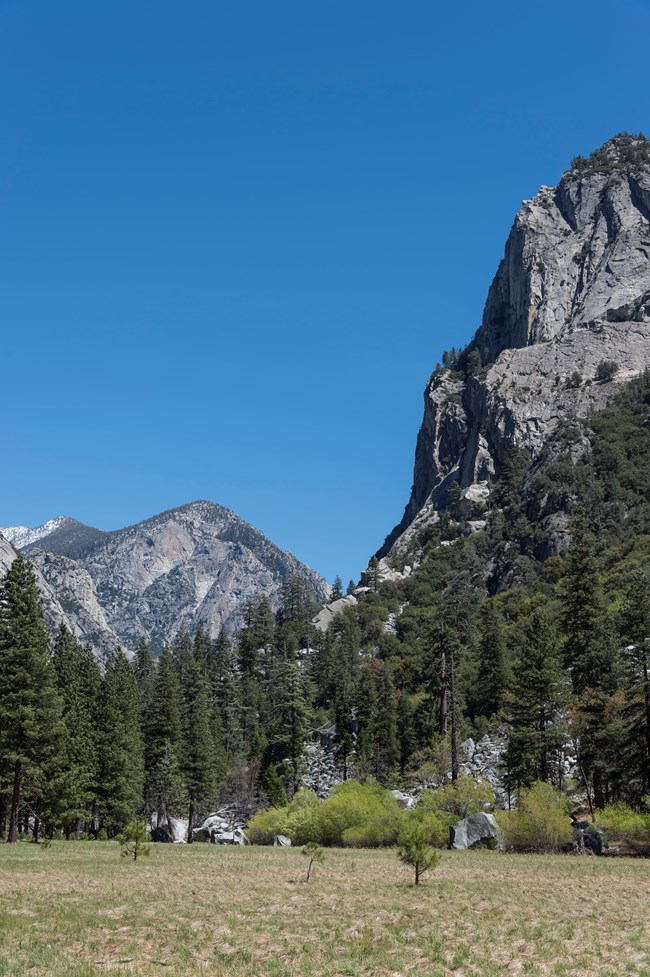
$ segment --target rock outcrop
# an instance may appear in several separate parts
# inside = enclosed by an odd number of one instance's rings
[[[63,623],[80,638],[84,636],[72,618],[66,611],[55,590],[45,578],[36,565],[35,568],[35,575],[41,598],[44,616],[51,633],[55,634],[59,627]],[[0,577],[11,567],[17,555],[16,551],[4,536],[0,535]]]
[[[312,620],[312,625],[321,631],[327,631],[330,625],[336,616],[347,609],[357,606],[357,598],[353,595],[346,595],[326,605],[322,609]]]
[[[424,417],[416,448],[413,488],[403,517],[378,554],[396,563],[414,552],[419,531],[437,518],[440,510],[465,499],[466,514],[478,522],[506,457],[513,447],[524,447],[534,456],[563,419],[586,414],[603,406],[620,385],[650,366],[650,142],[642,137],[617,136],[586,160],[577,159],[555,188],[543,187],[533,199],[522,204],[507,242],[505,254],[490,288],[480,328],[471,344],[448,369],[436,369],[426,386]],[[598,380],[598,365],[611,360],[619,367],[613,379]]]
[[[464,819],[453,825],[450,832],[450,847],[459,850],[466,850],[474,845],[479,844],[495,847],[499,836],[499,830],[494,816],[488,813],[480,812]]]
[[[102,657],[119,643],[127,650],[133,650],[141,637],[145,637],[158,649],[183,627],[192,633],[201,621],[212,637],[217,635],[222,626],[231,631],[238,626],[246,600],[266,593],[273,605],[278,606],[281,586],[293,576],[299,577],[316,600],[326,600],[330,590],[325,580],[290,553],[279,550],[271,541],[228,509],[202,500],[161,514],[136,525],[113,532],[101,532],[71,520],[52,520],[52,534],[36,532],[36,538],[23,549],[71,622],[72,630]]]

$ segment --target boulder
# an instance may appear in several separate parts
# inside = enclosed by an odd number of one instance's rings
[[[490,844],[496,847],[496,843],[499,836],[499,830],[494,816],[488,813],[480,812],[462,820],[453,825],[450,830],[450,839],[451,847],[458,850],[463,850],[469,848],[478,843]]]
[[[195,842],[211,842],[213,832],[222,832],[226,831],[231,827],[230,823],[221,816],[215,813],[206,817],[200,825],[193,829],[192,835]]]
[[[150,836],[152,841],[158,843],[172,843],[173,840],[169,832],[163,827],[156,827],[151,829]]]
[[[391,790],[391,794],[396,800],[399,807],[403,810],[409,810],[415,807],[415,799],[411,796],[399,790]]]
[[[232,831],[221,831],[213,830],[209,840],[213,844],[221,844],[245,846],[250,844],[249,840],[242,829],[236,828]]]
[[[291,839],[286,836],[282,835],[275,835],[273,842],[273,847],[291,847],[292,845]]]

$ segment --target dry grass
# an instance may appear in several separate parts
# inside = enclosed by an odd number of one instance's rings
[[[307,864],[298,851],[266,848],[230,849],[207,846],[154,846],[151,858],[137,863],[121,859],[116,843],[57,843],[47,850],[28,844],[0,845],[0,975],[87,977],[94,975],[274,977],[448,977],[496,977],[516,975],[579,977],[650,976],[649,944],[650,864],[640,860],[505,855],[491,852],[445,853],[442,865],[417,888],[392,851],[329,851],[308,885],[303,880]]]

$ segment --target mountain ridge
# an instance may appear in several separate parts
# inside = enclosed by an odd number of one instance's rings
[[[315,600],[326,600],[330,586],[316,573],[229,509],[207,500],[194,500],[118,530],[104,532],[69,519],[64,525],[54,519],[43,525],[53,526],[51,534],[42,534],[22,549],[58,600],[79,639],[91,643],[102,658],[118,643],[132,651],[143,636],[158,650],[183,627],[192,632],[201,622],[212,637],[223,627],[232,632],[239,624],[246,601],[266,593],[273,607],[278,605],[281,585],[293,576],[298,576]]]

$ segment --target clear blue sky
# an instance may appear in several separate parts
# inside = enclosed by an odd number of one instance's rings
[[[225,504],[328,577],[355,577],[401,515],[409,493],[424,384],[443,348],[464,345],[479,324],[485,296],[520,201],[558,178],[575,153],[588,153],[619,130],[650,131],[647,45],[650,29],[649,2],[505,3],[339,2],[216,3],[212,0],[0,0],[0,304],[3,412],[0,524],[35,524],[62,513],[105,529],[117,528],[199,497]]]

